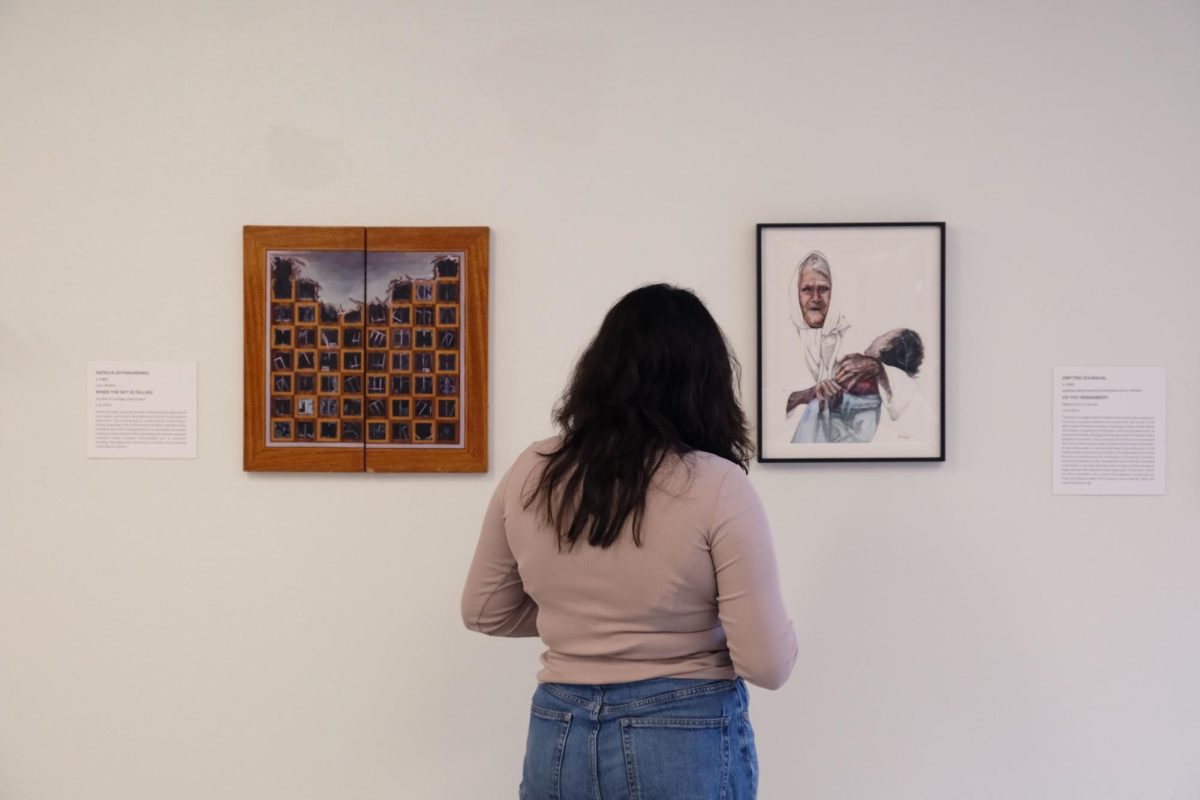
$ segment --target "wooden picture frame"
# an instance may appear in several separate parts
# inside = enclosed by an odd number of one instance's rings
[[[889,222],[885,223],[766,223],[757,225],[758,327],[758,462],[835,461],[945,461],[945,222]]]
[[[246,226],[244,230],[244,469],[250,471],[417,472],[481,472],[487,470],[488,310],[489,229],[485,227],[408,228],[288,227]]]

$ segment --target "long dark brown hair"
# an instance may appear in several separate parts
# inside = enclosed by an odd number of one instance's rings
[[[547,454],[547,463],[525,505],[540,504],[546,520],[557,532],[559,547],[571,548],[583,536],[590,545],[607,548],[616,541],[626,520],[632,516],[634,544],[641,546],[646,494],[655,472],[670,455],[702,450],[736,463],[745,471],[753,448],[746,418],[737,398],[741,369],[715,320],[695,293],[665,284],[652,284],[630,291],[607,312],[599,331],[580,358],[553,416],[562,433],[561,446]]]

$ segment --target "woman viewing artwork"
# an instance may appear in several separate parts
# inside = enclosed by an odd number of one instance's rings
[[[689,291],[657,283],[632,291],[613,306],[579,361],[554,415],[561,434],[528,447],[503,476],[489,504],[462,597],[462,615],[467,628],[496,636],[540,636],[546,646],[532,702],[520,795],[523,800],[587,798],[662,800],[742,800],[757,796],[758,766],[745,681],[773,690],[787,681],[797,657],[797,640],[783,603],[771,536],[761,501],[745,474],[753,446],[737,393],[740,371],[720,329],[701,301]]]

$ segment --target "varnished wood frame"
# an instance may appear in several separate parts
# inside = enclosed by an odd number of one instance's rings
[[[487,466],[488,418],[488,348],[489,228],[481,227],[403,228],[245,226],[244,231],[244,470],[249,471],[406,472],[486,472]],[[365,435],[363,443],[341,447],[267,447],[267,396],[262,382],[265,375],[268,295],[266,254],[269,249],[304,250],[359,250],[366,251],[419,250],[465,251],[466,293],[460,293],[458,327],[465,343],[459,354],[459,425],[466,411],[467,433],[463,448],[368,448]],[[340,359],[346,348],[342,340],[335,351]],[[315,328],[329,327],[317,318]],[[365,336],[367,307],[363,306]]]
[[[489,231],[488,227],[447,227],[443,228],[366,228],[366,251],[463,251],[467,259],[460,272],[460,282],[465,274],[466,290],[459,298],[459,328],[464,346],[459,355],[459,395],[460,425],[465,408],[467,424],[464,447],[427,449],[368,447],[366,451],[366,470],[373,472],[485,472],[487,468],[488,418],[488,343]]]
[[[365,470],[365,453],[361,444],[344,447],[267,447],[266,399],[264,386],[268,296],[266,253],[270,249],[305,250],[362,250],[365,254],[365,229],[361,227],[295,227],[245,226],[244,231],[244,438],[243,468],[247,471],[332,472],[360,472]]]

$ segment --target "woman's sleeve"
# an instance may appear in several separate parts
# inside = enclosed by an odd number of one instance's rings
[[[779,689],[790,675],[797,659],[798,647],[795,631],[784,606],[773,544],[765,512],[759,497],[749,480],[739,471],[730,470],[718,493],[712,525],[710,543],[717,584],[719,618],[725,631],[733,666],[737,674],[753,684],[769,689]]]
[[[462,619],[468,629],[495,636],[518,637],[537,636],[537,604],[525,593],[514,555],[509,546],[504,525],[504,500],[512,468],[497,486],[486,511],[473,560],[469,569],[461,600]]]

